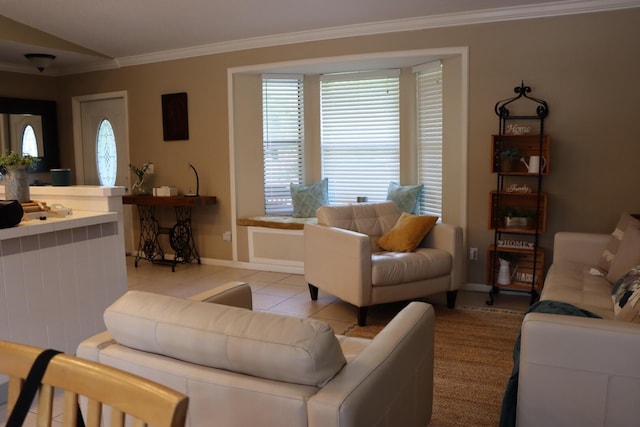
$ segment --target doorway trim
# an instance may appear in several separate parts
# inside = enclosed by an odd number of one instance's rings
[[[79,184],[85,184],[84,168],[83,161],[82,125],[81,114],[81,103],[85,102],[121,98],[124,102],[125,126],[128,138],[129,129],[128,116],[128,98],[127,91],[115,91],[104,93],[87,95],[72,97],[72,111],[73,131],[75,162],[76,182]],[[127,165],[129,162],[129,147],[127,143],[127,151],[125,154],[127,157]]]
[[[273,63],[257,64],[227,68],[227,91],[229,146],[231,217],[232,237],[232,259],[234,263],[239,263],[237,200],[238,196],[237,181],[238,166],[236,162],[234,76],[244,74],[259,74],[272,72],[302,73],[329,64],[360,63],[392,64],[397,59],[410,58],[414,65],[448,57],[460,57],[459,73],[455,78],[458,89],[456,100],[459,104],[457,115],[453,121],[458,123],[450,126],[457,144],[457,152],[451,157],[459,162],[456,177],[452,182],[451,191],[458,195],[456,199],[457,209],[450,211],[451,223],[462,227],[464,248],[467,246],[468,212],[468,155],[469,121],[469,46],[455,46],[440,48],[430,48],[369,53],[329,57],[321,57]]]

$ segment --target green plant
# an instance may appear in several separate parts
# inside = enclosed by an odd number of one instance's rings
[[[17,166],[23,166],[30,167],[36,164],[39,160],[39,159],[30,155],[21,155],[12,151],[9,154],[0,154],[0,166],[4,167]]]
[[[139,181],[143,181],[145,175],[151,163],[152,162],[148,162],[144,164],[142,168],[138,168],[138,167],[131,164],[128,165],[131,171],[137,176],[138,180]]]
[[[501,216],[510,218],[517,217],[531,218],[535,216],[536,212],[534,209],[521,208],[515,207],[510,207],[508,206],[501,209]]]
[[[501,149],[499,153],[501,161],[502,160],[518,160],[521,156],[520,150],[515,146],[506,146]]]

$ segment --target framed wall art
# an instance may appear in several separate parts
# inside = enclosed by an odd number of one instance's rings
[[[179,93],[165,94],[161,95],[162,105],[163,138],[165,141],[180,140],[189,140],[187,97],[186,91]]]

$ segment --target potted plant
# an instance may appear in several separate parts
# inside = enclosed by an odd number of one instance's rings
[[[507,228],[512,228],[527,229],[531,228],[532,224],[532,219],[535,215],[535,211],[530,209],[521,208],[513,207],[507,207],[503,210],[504,226]]]
[[[505,146],[499,151],[500,163],[500,172],[510,172],[514,170],[516,161],[520,160],[521,154],[519,148],[516,146]]]
[[[35,164],[39,159],[29,155],[22,155],[12,151],[7,154],[0,154],[0,171],[4,177],[5,193],[5,199],[10,200],[17,200],[21,203],[25,203],[30,201],[30,196],[28,178],[28,168]]]
[[[133,185],[131,189],[133,193],[138,194],[147,194],[148,191],[145,185],[144,187],[144,182],[145,176],[151,164],[150,162],[146,162],[141,169],[135,165],[129,164],[130,170],[136,175],[137,179]]]

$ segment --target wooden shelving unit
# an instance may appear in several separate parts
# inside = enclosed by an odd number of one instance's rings
[[[540,155],[545,158],[545,164],[540,173],[544,176],[549,175],[550,166],[549,162],[550,158],[550,137],[547,135],[534,135],[531,134],[527,135],[492,135],[492,153],[496,153],[498,150],[509,147],[517,147],[523,158],[527,159],[534,155]],[[501,170],[502,175],[521,175],[525,176],[538,175],[529,173],[524,162],[518,160],[514,165],[514,170],[510,171]],[[499,158],[492,157],[492,173],[497,173],[500,168]]]
[[[497,229],[502,233],[544,234],[546,230],[547,204],[547,193],[542,191],[539,195],[537,192],[523,193],[504,192],[492,191],[490,195],[489,229]],[[531,215],[526,226],[514,225],[510,225],[505,217],[504,213],[510,210],[527,212]]]
[[[499,133],[491,136],[491,147],[492,153],[491,172],[497,175],[496,189],[489,193],[489,229],[494,230],[494,242],[487,248],[487,282],[491,287],[487,304],[492,305],[496,294],[502,289],[519,292],[529,293],[532,303],[536,301],[543,287],[545,254],[539,243],[539,236],[546,231],[548,200],[547,192],[542,191],[543,177],[548,176],[550,169],[550,137],[544,131],[544,121],[549,112],[547,102],[528,96],[531,89],[523,84],[513,89],[517,96],[497,102],[494,109],[499,118]],[[502,158],[502,152],[516,149],[519,158],[508,166]],[[533,157],[537,157],[540,165],[539,169],[527,167]],[[531,115],[532,104],[534,108]]]
[[[499,285],[501,289],[530,292],[533,285],[535,291],[539,293],[542,289],[544,268],[544,249],[538,248],[535,258],[532,249],[524,249],[498,246],[497,252],[494,245],[490,245],[488,249],[487,259],[495,259],[494,256],[502,254],[508,254],[515,259],[515,267],[512,272],[511,283],[504,285]],[[491,264],[487,264],[487,276],[492,283],[497,280],[499,268],[499,263],[495,263],[491,269]]]

